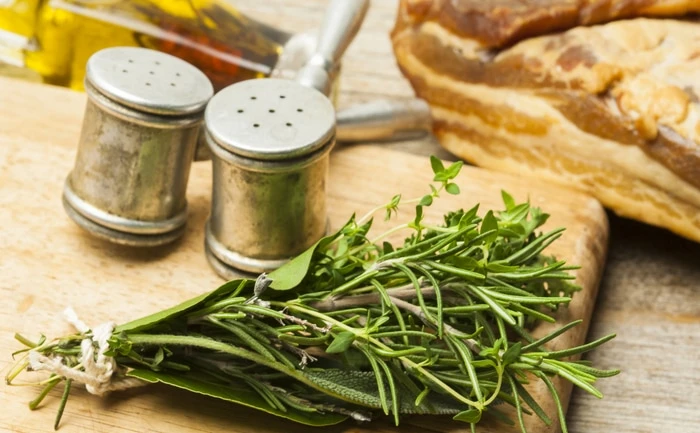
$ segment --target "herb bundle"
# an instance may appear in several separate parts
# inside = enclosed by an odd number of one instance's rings
[[[365,422],[382,413],[393,417],[397,425],[403,414],[444,414],[474,426],[486,415],[519,425],[525,433],[524,416],[537,416],[550,425],[550,414],[546,414],[524,385],[533,380],[542,381],[551,392],[562,428],[566,432],[565,414],[551,377],[558,376],[599,397],[603,397],[594,386],[596,379],[617,374],[617,370],[599,370],[585,362],[570,359],[612,339],[613,335],[576,347],[557,351],[547,350],[546,343],[581,323],[574,321],[537,340],[529,332],[540,321],[554,322],[555,310],[568,304],[579,287],[572,283],[571,266],[544,255],[544,249],[562,235],[563,228],[544,233],[536,232],[549,215],[502,192],[505,210],[478,216],[478,206],[445,214],[443,223],[435,226],[423,220],[423,209],[442,193],[459,194],[459,187],[452,182],[462,168],[459,162],[446,167],[436,158],[430,158],[436,182],[426,196],[402,202],[400,195],[361,218],[352,217],[342,228],[268,276],[230,281],[217,289],[175,307],[123,325],[91,328],[78,324],[79,333],[51,341],[43,337],[37,343],[16,335],[26,348],[14,354],[23,354],[6,378],[9,384],[26,368],[52,371],[39,396],[29,406],[35,409],[50,390],[63,381],[65,389],[57,420],[58,424],[73,381],[86,382],[90,391],[97,394],[138,384],[159,382],[252,407],[308,425],[329,425],[351,418]],[[373,239],[368,238],[374,212],[385,211],[388,220],[401,204],[416,204],[415,218]],[[412,233],[398,248],[383,239],[401,229]],[[502,410],[503,404],[513,406],[517,420],[509,420]]]

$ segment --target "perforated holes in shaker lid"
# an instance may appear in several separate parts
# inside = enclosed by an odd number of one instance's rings
[[[116,47],[102,50],[91,57],[87,63],[86,76],[88,82],[106,96],[117,102],[136,109],[156,114],[173,115],[185,115],[203,110],[213,93],[213,86],[205,74],[192,65],[172,55],[148,49],[133,47]]]
[[[305,87],[293,81],[280,79],[255,79],[237,83],[224,89],[215,95],[208,104],[205,114],[205,121],[208,133],[219,146],[237,155],[264,160],[282,160],[306,155],[321,148],[333,138],[335,131],[335,110],[329,99],[316,90]]]

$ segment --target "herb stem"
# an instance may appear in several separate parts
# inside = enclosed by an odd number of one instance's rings
[[[406,224],[402,224],[394,227],[391,229],[386,231],[374,238],[370,241],[372,244],[376,244],[382,240],[390,236],[395,233],[405,229],[409,228],[409,226],[406,222]]]
[[[31,410],[35,410],[48,394],[60,381],[60,376],[52,375],[49,380],[40,393],[36,398],[29,403],[29,407]]]
[[[380,270],[378,269],[368,269],[360,275],[331,291],[324,299],[326,299],[339,296],[356,287],[363,282],[375,277],[379,274]]]
[[[65,379],[65,385],[64,390],[59,406],[55,420],[54,425],[54,430],[57,430],[64,412],[67,401],[69,396],[72,383],[72,379]]]
[[[392,297],[391,300],[397,307],[409,312],[419,318],[427,324],[433,327],[436,325],[428,321],[420,307],[397,298]],[[447,323],[443,323],[444,330],[449,334],[459,339],[464,334]],[[463,341],[472,352],[479,354],[481,350],[478,343],[472,339],[464,339]]]

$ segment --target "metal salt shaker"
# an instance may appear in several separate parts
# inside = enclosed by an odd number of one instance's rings
[[[85,86],[88,98],[75,165],[65,182],[63,198],[65,211],[76,223],[96,236],[120,244],[135,246],[153,246],[171,242],[183,234],[187,215],[186,188],[205,106],[213,94],[213,88],[208,78],[197,68],[178,58],[158,51],[131,47],[115,47],[94,53],[87,63]]]
[[[335,110],[329,99],[319,92],[289,80],[271,78],[244,81],[225,88],[212,98],[206,110],[206,140],[213,156],[213,183],[211,215],[206,228],[205,245],[209,261],[220,276],[231,277],[233,268],[250,272],[270,271],[282,265],[290,258],[308,248],[327,232],[326,188],[329,154],[335,140]]]

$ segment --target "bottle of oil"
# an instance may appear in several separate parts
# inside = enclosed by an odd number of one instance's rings
[[[79,89],[83,88],[84,68],[89,57],[101,49],[114,46],[137,46],[160,50],[184,59],[201,69],[211,80],[217,90],[237,81],[269,75],[290,35],[246,17],[229,4],[230,0],[0,0],[0,75],[38,75],[43,82]]]

